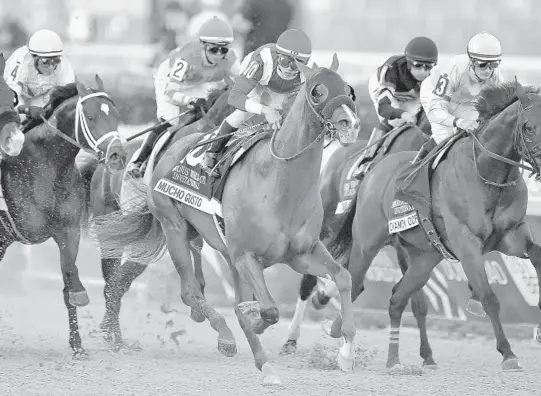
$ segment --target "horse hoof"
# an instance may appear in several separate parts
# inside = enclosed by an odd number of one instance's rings
[[[465,309],[467,312],[474,316],[482,318],[486,317],[486,313],[483,308],[481,303],[478,301],[471,299],[469,299],[468,303]]]
[[[537,342],[540,346],[541,344],[541,328],[537,327],[538,328],[534,328],[534,333],[533,337],[535,342]]]
[[[318,291],[317,293],[312,296],[312,306],[313,304],[314,309],[319,310],[324,309],[330,300],[330,297],[329,297]]]
[[[337,356],[337,361],[338,365],[342,371],[348,373],[352,373],[354,369],[355,363],[355,357],[349,358],[344,357],[340,352],[339,352]]]
[[[76,292],[70,292],[68,293],[69,297],[69,302],[72,306],[77,307],[83,307],[88,305],[90,301],[90,300],[86,291],[87,290],[82,290],[84,291]]]
[[[387,363],[387,368],[389,369],[389,373],[393,374],[394,373],[400,373],[404,371],[404,367],[399,363],[397,363],[391,364]]]
[[[399,359],[388,359],[387,363],[386,364],[386,368],[391,370],[402,369],[402,366]]]
[[[503,371],[506,372],[523,372],[524,370],[521,364],[518,359],[519,358],[511,358],[502,362],[501,366]]]
[[[282,346],[280,354],[282,355],[286,355],[291,354],[296,352],[297,348],[297,341],[295,340],[287,340],[287,342]]]
[[[200,310],[194,309],[192,307],[190,316],[193,321],[197,323],[201,323],[205,321],[206,317]]]
[[[86,360],[89,358],[89,354],[86,351],[86,350],[81,347],[79,348],[74,349],[73,358],[73,360]]]
[[[265,363],[262,367],[261,370],[264,376],[263,379],[263,385],[266,386],[271,386],[282,385],[281,380],[273,366],[269,363]]]
[[[423,362],[422,367],[431,370],[435,370],[439,367],[438,366],[435,362],[425,362],[427,361]]]
[[[321,325],[321,327],[325,334],[333,338],[340,338],[341,336],[341,334],[337,334],[333,332],[333,326],[332,328],[333,322],[334,321],[329,320],[325,320]]]
[[[236,344],[235,341],[230,341],[226,340],[218,339],[218,349],[221,354],[227,357],[233,357],[237,352]]]

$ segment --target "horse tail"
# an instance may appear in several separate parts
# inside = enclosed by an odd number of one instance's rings
[[[149,264],[156,261],[162,257],[166,250],[166,239],[160,223],[149,210],[146,200],[146,187],[142,184],[130,183],[130,188],[134,189],[136,195],[127,202],[122,202],[120,210],[104,215],[93,217],[91,228],[93,239],[99,243],[103,258],[115,259],[123,257],[131,261],[144,264]]]
[[[353,238],[352,231],[353,223],[356,212],[357,199],[355,199],[346,213],[342,217],[341,227],[338,232],[334,234],[328,245],[328,250],[335,259],[338,259],[345,255],[349,254],[352,244]],[[345,266],[347,269],[347,264],[349,260],[346,260]]]

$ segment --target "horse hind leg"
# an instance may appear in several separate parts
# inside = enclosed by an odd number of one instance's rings
[[[389,306],[390,328],[389,348],[388,351],[387,368],[395,369],[400,367],[399,348],[399,337],[402,314],[411,296],[418,291],[428,282],[432,270],[440,259],[439,253],[435,252],[426,252],[417,251],[415,257],[415,261],[410,261],[402,278],[393,288]]]
[[[211,325],[218,333],[218,350],[226,356],[234,356],[237,351],[235,339],[223,316],[217,313],[208,303],[201,292],[200,288],[195,277],[191,261],[189,237],[188,232],[189,226],[186,220],[181,217],[179,213],[173,214],[170,212],[160,218],[161,225],[166,238],[169,253],[175,267],[180,277],[181,283],[181,298],[184,304],[190,307],[192,311],[201,312]]]
[[[293,317],[288,327],[288,337],[286,342],[281,349],[281,354],[288,354],[296,351],[297,342],[300,335],[300,330],[307,306],[307,301],[317,284],[317,277],[310,275],[303,275],[299,289],[299,293]]]
[[[198,236],[190,242],[190,249],[193,262],[194,271],[195,277],[199,286],[202,295],[204,296],[204,292],[206,283],[202,267],[202,257],[203,239],[199,236]],[[192,320],[198,323],[202,323],[206,318],[203,312],[196,310],[192,309],[190,316]]]
[[[148,266],[127,260],[122,266],[120,259],[102,259],[102,270],[105,281],[104,294],[106,304],[106,311],[100,328],[104,339],[108,342],[112,344],[114,350],[117,351],[126,346],[122,336],[119,321],[119,315],[121,307],[121,300],[124,295],[129,289],[134,280],[144,272]],[[140,350],[136,343],[131,349]]]
[[[436,369],[437,365],[433,358],[433,354],[428,339],[426,323],[426,320],[428,308],[425,296],[423,291],[420,290],[413,293],[411,299],[411,308],[414,316],[417,322],[420,334],[420,355],[423,360],[423,366],[429,368]],[[407,253],[403,247],[398,245],[396,248],[398,264],[404,276],[408,266]],[[393,348],[398,349],[398,344],[393,344]],[[398,351],[396,353],[398,356]]]

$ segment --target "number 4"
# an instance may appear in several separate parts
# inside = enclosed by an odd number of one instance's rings
[[[17,76],[18,70],[20,66],[20,62],[17,62],[14,68],[10,74],[12,81],[15,81]]]

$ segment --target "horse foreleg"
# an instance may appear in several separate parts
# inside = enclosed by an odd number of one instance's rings
[[[203,240],[200,236],[191,242],[191,254],[193,261],[193,265],[195,277],[199,285],[200,291],[204,297],[204,292],[206,283],[202,267],[202,254]],[[203,322],[206,318],[202,312],[195,310],[191,310],[190,316],[195,322],[199,323]]]
[[[321,241],[317,241],[310,252],[297,256],[291,261],[290,266],[298,272],[322,277],[326,277],[330,276],[335,282],[339,292],[341,300],[341,312],[342,322],[341,331],[345,341],[343,346],[339,349],[338,361],[342,371],[352,372],[355,361],[354,350],[355,325],[353,320],[352,299],[352,280],[349,272],[338,264],[329,253]]]
[[[464,226],[456,225],[457,231],[450,233],[449,238],[460,262],[475,292],[480,298],[484,310],[490,318],[497,342],[497,350],[503,355],[502,369],[505,371],[521,371],[522,369],[518,359],[511,349],[510,344],[504,332],[499,315],[500,311],[500,307],[499,300],[489,284],[481,253],[482,249],[482,243],[479,238],[472,233],[469,229]]]
[[[536,271],[539,286],[541,289],[541,246],[534,242],[529,226],[526,222],[522,222],[514,228],[506,233],[498,250],[506,255],[513,256],[525,259],[529,258]],[[537,343],[541,344],[541,323],[534,330],[534,339]],[[541,310],[541,293],[539,296],[538,306]]]
[[[81,338],[79,333],[77,313],[76,307],[82,307],[89,304],[89,297],[79,278],[78,269],[75,264],[78,252],[80,239],[80,230],[78,222],[76,226],[63,228],[55,231],[52,235],[60,250],[60,259],[62,276],[64,284],[63,294],[65,306],[67,307],[68,313],[70,333],[69,338],[69,343],[74,353],[74,357],[86,356],[86,352],[83,348]]]
[[[102,269],[105,281],[104,293],[106,309],[102,323],[100,326],[103,338],[108,342],[113,343],[113,348],[117,351],[122,347],[126,346],[123,340],[119,322],[119,315],[121,307],[121,300],[123,296],[129,289],[133,281],[144,272],[147,266],[131,261],[127,261],[121,265],[121,259],[102,259]]]
[[[281,382],[273,366],[270,364],[258,336],[254,330],[253,323],[241,308],[244,302],[249,302],[252,296],[252,291],[246,283],[242,282],[239,273],[235,267],[230,263],[231,272],[235,291],[235,311],[239,324],[245,335],[252,351],[256,368],[262,372],[264,376],[263,381],[264,385],[271,385],[280,384]]]
[[[299,291],[299,296],[296,305],[294,314],[290,324],[288,327],[288,338],[286,342],[283,346],[281,352],[285,354],[292,353],[296,350],[297,342],[300,335],[300,329],[304,316],[307,305],[307,301],[317,284],[317,277],[312,275],[303,275]]]

